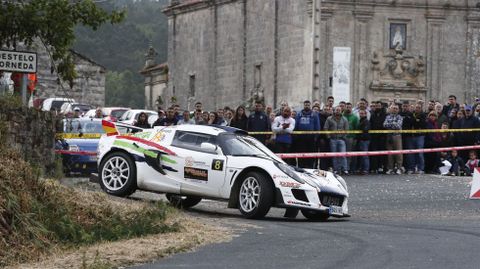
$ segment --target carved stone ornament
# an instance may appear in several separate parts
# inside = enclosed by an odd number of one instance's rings
[[[397,44],[392,54],[381,57],[380,58],[378,52],[373,52],[373,59],[371,60],[373,73],[373,80],[371,84],[371,88],[376,89],[384,88],[394,90],[411,90],[415,89],[422,90],[425,88],[425,73],[424,75],[425,67],[424,57],[420,55],[416,58],[411,56],[405,56],[404,51],[401,45]]]
[[[245,106],[247,110],[254,110],[256,101],[260,101],[260,102],[264,103],[264,91],[263,87],[259,86],[261,87],[255,87],[255,88],[250,90],[250,97]]]
[[[150,67],[155,66],[155,58],[158,54],[152,45],[150,45],[147,51],[144,56],[145,56],[145,68],[149,68]]]

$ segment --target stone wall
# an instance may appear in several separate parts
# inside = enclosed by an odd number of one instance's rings
[[[104,106],[105,102],[105,82],[106,72],[105,68],[99,65],[82,55],[72,51],[77,76],[71,89],[68,82],[64,82],[62,88],[58,81],[58,77],[56,72],[51,73],[51,61],[49,56],[43,46],[38,46],[37,52],[38,54],[38,66],[37,70],[38,83],[36,88],[37,90],[37,96],[42,98],[59,97],[66,97],[75,99],[76,102],[90,104],[94,106]]]
[[[355,1],[343,0],[322,0],[321,26],[321,35],[323,56],[320,62],[322,67],[321,90],[323,97],[332,93],[329,83],[332,71],[333,47],[350,47],[352,52],[351,59],[351,93],[353,101],[365,96],[368,100],[397,98],[406,100],[425,99],[435,99],[444,102],[450,94],[455,94],[460,102],[472,102],[475,96],[479,96],[480,86],[479,68],[480,64],[480,10],[477,6],[478,1],[452,0],[426,0],[416,1],[408,0],[386,1],[360,0]],[[390,27],[392,23],[406,24],[406,47],[403,52],[404,59],[417,59],[422,56],[425,66],[425,72],[420,76],[422,87],[372,87],[372,83],[379,74],[385,70],[385,62],[396,54],[389,46],[390,38]],[[379,70],[373,70],[372,62],[376,53],[380,62]]]
[[[477,0],[304,0],[176,0],[164,11],[169,20],[169,40],[168,63],[170,67],[169,85],[165,94],[178,96],[181,105],[185,107],[193,84],[195,89],[194,100],[203,102],[207,109],[228,105],[234,106],[247,100],[259,88],[267,104],[278,106],[281,99],[287,99],[294,107],[306,99],[324,99],[332,94],[333,52],[335,47],[349,47],[351,52],[349,79],[350,97],[353,102],[364,96],[369,100],[386,100],[395,98],[403,100],[432,99],[443,101],[451,94],[455,94],[460,102],[472,102],[474,97],[480,96],[480,6]],[[403,24],[406,28],[405,40],[407,44],[399,54],[390,45],[390,27],[395,24]],[[396,59],[397,69],[394,78],[381,78],[392,59]]]
[[[49,112],[44,112],[34,109],[23,108],[15,109],[11,109],[0,106],[0,124],[2,128],[0,138],[2,143],[19,150],[25,160],[44,168],[46,173],[53,173],[55,168],[55,154],[54,149],[55,141],[56,125],[58,120],[54,114]]]
[[[88,104],[95,106],[105,106],[105,89],[106,69],[92,60],[72,50],[73,60],[77,77],[73,82],[72,88],[70,88],[69,82],[64,81],[62,85],[60,85],[58,76],[52,64],[52,60],[44,46],[39,42],[34,42],[29,48],[21,45],[17,48],[20,51],[29,51],[37,53],[37,82],[35,94],[39,98],[64,97],[69,98],[73,98],[76,102]]]
[[[312,1],[283,0],[279,1],[265,0],[219,0],[215,1],[198,0],[194,1],[180,1],[180,4],[171,6],[164,11],[169,19],[169,41],[168,62],[170,69],[168,88],[164,99],[168,100],[171,95],[176,95],[181,106],[187,107],[189,102],[201,101],[208,110],[228,105],[234,107],[245,102],[254,94],[263,95],[266,104],[278,106],[280,101],[285,99],[295,103],[300,103],[305,99],[314,97],[312,84],[313,42],[311,17],[312,13]]]

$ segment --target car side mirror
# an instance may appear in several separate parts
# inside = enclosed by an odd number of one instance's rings
[[[207,152],[214,153],[216,153],[217,149],[217,146],[211,143],[206,142],[202,142],[200,148],[201,146],[201,149]]]

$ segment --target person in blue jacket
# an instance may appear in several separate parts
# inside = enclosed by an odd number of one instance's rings
[[[319,115],[311,109],[311,102],[307,99],[304,103],[304,109],[299,112],[296,116],[295,123],[295,131],[321,131],[321,125]],[[302,134],[294,136],[296,152],[314,152],[317,146],[315,146],[317,134]],[[314,168],[315,158],[305,158],[303,159],[299,159],[298,163],[299,167],[306,168]]]
[[[271,131],[270,122],[269,118],[263,111],[263,103],[260,101],[256,101],[255,104],[255,111],[249,115],[247,125],[247,131],[250,132],[267,132]],[[257,135],[251,135],[254,137],[258,140],[264,144],[265,144],[267,138],[267,134],[261,134]]]

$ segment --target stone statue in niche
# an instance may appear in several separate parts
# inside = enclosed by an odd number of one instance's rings
[[[397,49],[399,46],[403,49],[407,49],[406,38],[407,25],[404,23],[391,23],[390,26],[390,44],[389,48],[392,49]]]

